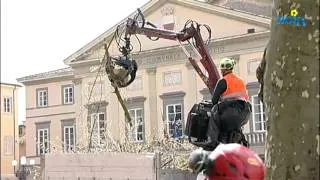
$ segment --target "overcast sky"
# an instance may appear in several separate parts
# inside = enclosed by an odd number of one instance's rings
[[[1,82],[13,83],[17,83],[16,78],[57,69],[66,67],[63,63],[64,59],[85,45],[143,5],[150,0],[5,0],[1,2]],[[25,120],[25,92],[23,87],[19,91],[19,122]]]

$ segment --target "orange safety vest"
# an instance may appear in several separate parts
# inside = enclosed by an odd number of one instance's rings
[[[232,73],[230,73],[222,77],[226,80],[227,88],[225,92],[224,92],[222,96],[222,100],[241,100],[248,101],[249,99],[248,92],[244,81],[238,76]]]

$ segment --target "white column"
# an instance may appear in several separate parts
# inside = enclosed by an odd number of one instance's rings
[[[87,146],[87,136],[86,138],[87,132],[87,117],[86,119],[87,110],[84,106],[82,97],[83,95],[83,87],[82,78],[76,78],[73,80],[74,86],[74,91],[75,107],[76,117],[75,121],[76,127],[76,143],[82,148],[85,146]]]
[[[147,69],[148,79],[148,97],[146,102],[147,102],[145,106],[147,106],[145,111],[149,127],[145,127],[146,132],[146,135],[150,135],[145,137],[150,138],[146,140],[148,141],[151,140],[155,137],[160,137],[161,139],[161,134],[159,130],[159,123],[163,122],[157,118],[158,111],[157,102],[157,92],[156,73],[156,68],[149,68],[151,69]],[[149,132],[146,131],[148,130]]]

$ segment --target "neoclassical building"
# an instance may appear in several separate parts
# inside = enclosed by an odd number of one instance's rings
[[[67,68],[19,78],[18,81],[26,86],[27,103],[26,116],[26,155],[30,158],[37,158],[42,154],[52,151],[59,150],[67,152],[78,146],[85,147],[88,143],[88,128],[93,129],[94,145],[98,145],[107,141],[116,141],[123,142],[126,138],[137,143],[164,137],[164,131],[171,136],[183,136],[187,115],[193,104],[205,99],[210,99],[210,93],[187,60],[185,55],[177,42],[166,40],[151,41],[145,37],[138,35],[142,45],[142,52],[135,52],[133,57],[137,60],[139,68],[136,79],[130,86],[121,90],[123,96],[133,120],[133,128],[127,133],[124,113],[105,73],[98,73],[98,66],[104,54],[103,44],[109,41],[118,24],[124,22],[126,18],[64,60]],[[155,23],[158,27],[177,31],[181,30],[188,19],[194,20],[200,23],[209,25],[212,30],[212,38],[208,48],[217,66],[220,59],[226,57],[233,57],[237,62],[235,71],[247,81],[247,85],[253,106],[253,112],[249,122],[244,128],[247,137],[253,149],[262,156],[264,152],[265,132],[265,120],[263,106],[257,99],[258,83],[255,77],[255,71],[262,57],[263,51],[268,41],[270,33],[270,18],[265,16],[212,4],[204,3],[192,0],[151,0],[141,8],[148,21]],[[181,122],[180,128],[176,129],[172,128],[172,122]],[[111,49],[111,53],[118,54],[114,45]],[[139,47],[136,40],[133,47]]]

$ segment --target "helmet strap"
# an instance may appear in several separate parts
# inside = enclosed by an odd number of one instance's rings
[[[222,70],[222,75],[224,76],[233,72],[233,69],[229,70]]]

